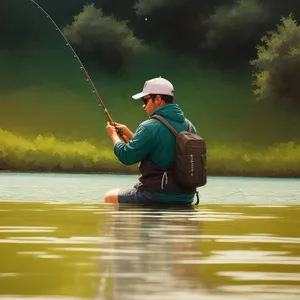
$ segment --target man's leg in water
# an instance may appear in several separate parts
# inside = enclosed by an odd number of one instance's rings
[[[104,198],[104,202],[106,203],[110,203],[117,204],[119,203],[118,196],[120,189],[113,189],[109,191],[105,194]]]

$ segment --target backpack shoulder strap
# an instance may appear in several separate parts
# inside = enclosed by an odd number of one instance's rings
[[[186,119],[186,120],[188,123],[188,132],[192,133],[192,127],[191,122]]]
[[[154,115],[149,118],[153,118],[157,119],[163,123],[170,129],[172,133],[176,136],[178,135],[178,132],[162,117],[158,115]]]

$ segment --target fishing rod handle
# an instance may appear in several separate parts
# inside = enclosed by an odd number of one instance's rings
[[[125,143],[128,143],[130,140],[123,132],[122,130],[115,127],[118,135],[122,138]]]
[[[109,124],[114,127],[115,127],[116,131],[120,138],[122,138],[125,143],[128,143],[130,140],[123,132],[122,130],[117,128],[110,115],[107,109],[105,109],[105,112],[107,116]]]

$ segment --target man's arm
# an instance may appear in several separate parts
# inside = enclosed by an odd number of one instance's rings
[[[111,137],[114,147],[118,142],[122,142],[122,140],[120,139],[118,134],[116,133],[117,134],[113,134]]]
[[[152,133],[146,126],[140,125],[136,131],[134,135],[131,140],[127,143],[122,142],[119,138],[113,137],[114,148],[114,152],[120,161],[122,163],[126,165],[131,165],[141,161],[146,158],[155,146],[155,140]]]

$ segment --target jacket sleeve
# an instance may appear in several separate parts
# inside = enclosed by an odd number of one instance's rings
[[[133,137],[127,144],[121,141],[115,144],[114,153],[121,163],[125,165],[131,165],[141,161],[150,153],[155,145],[154,141],[153,136],[146,126],[140,125],[137,129]]]

